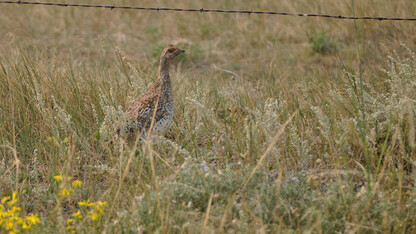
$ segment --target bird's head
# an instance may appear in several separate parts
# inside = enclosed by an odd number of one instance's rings
[[[163,51],[161,55],[161,60],[164,60],[171,61],[177,56],[180,54],[185,52],[185,50],[180,49],[172,45],[171,45],[167,47],[163,50]]]

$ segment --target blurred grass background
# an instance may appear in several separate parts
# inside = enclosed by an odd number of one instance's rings
[[[19,191],[23,213],[38,213],[42,221],[33,232],[64,232],[69,218],[79,208],[78,201],[90,199],[107,201],[109,206],[99,222],[79,221],[74,228],[79,232],[240,232],[414,232],[416,228],[415,152],[416,62],[413,52],[416,42],[414,22],[359,21],[281,16],[136,11],[14,5],[0,5],[0,154],[0,197]],[[150,148],[138,146],[137,152],[131,148],[106,143],[113,126],[121,121],[126,106],[156,79],[159,54],[169,43],[185,49],[186,53],[175,61],[171,74],[176,107],[174,122],[164,137],[152,143]],[[415,17],[413,0],[325,1],[241,1],[132,1],[105,1],[105,4],[214,9],[269,10],[298,13],[323,13],[338,15]],[[52,177],[58,174],[83,181],[83,187],[63,199],[58,194],[67,181],[58,186]],[[276,133],[285,127],[276,144],[272,144]],[[16,171],[13,149],[20,164]],[[81,3],[104,4],[101,0]],[[288,124],[284,124],[294,112],[294,117]]]

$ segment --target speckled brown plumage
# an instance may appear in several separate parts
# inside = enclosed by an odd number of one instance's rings
[[[152,135],[161,135],[171,124],[174,112],[174,103],[169,72],[170,65],[176,56],[184,52],[185,51],[171,45],[164,49],[161,55],[159,67],[159,76],[156,82],[148,91],[148,92],[136,99],[130,106],[127,111],[129,115],[129,120],[125,126],[116,128],[116,134],[120,135],[123,131],[128,134],[137,133],[143,133],[141,138],[145,138],[151,125],[153,116],[154,114],[154,119],[153,128],[151,132]],[[156,113],[154,113],[157,102],[157,106]]]

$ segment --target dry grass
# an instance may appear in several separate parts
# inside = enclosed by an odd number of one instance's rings
[[[79,200],[107,201],[109,205],[97,223],[86,219],[73,227],[79,232],[103,231],[114,232],[261,232],[294,231],[307,232],[414,232],[416,219],[415,160],[416,63],[413,52],[416,41],[416,27],[410,22],[351,21],[297,17],[132,11],[7,5],[1,5],[0,26],[0,197],[19,192],[23,214],[38,213],[42,223],[32,229],[39,232],[63,232],[71,215],[80,209]],[[164,46],[171,43],[186,50],[186,54],[177,60],[172,71],[174,96],[176,104],[174,122],[167,134],[147,147],[140,145],[136,148],[107,143],[112,126],[123,119],[125,107],[155,80],[159,53]],[[174,3],[170,1],[140,1],[143,6],[198,8],[250,9],[329,14],[412,17],[414,5],[413,0],[379,1],[312,1],[207,1],[199,2],[184,0]],[[65,198],[57,195],[75,179],[82,181],[84,185]],[[115,5],[136,5],[135,1],[113,0]],[[65,178],[59,185],[52,177],[59,174]]]

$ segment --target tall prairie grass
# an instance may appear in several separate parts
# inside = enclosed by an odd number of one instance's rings
[[[18,193],[23,215],[38,214],[41,222],[30,230],[37,232],[161,232],[165,233],[224,232],[416,232],[416,213],[415,167],[416,157],[416,84],[415,28],[411,22],[346,21],[342,20],[295,17],[132,11],[9,5],[0,5],[0,198]],[[173,124],[165,135],[147,144],[128,144],[122,141],[109,142],[114,126],[125,121],[127,106],[156,80],[158,57],[163,47],[172,43],[188,52],[175,61],[171,73],[175,103],[175,114]],[[174,3],[170,1],[141,1],[142,6],[271,10],[307,13],[313,12],[346,15],[392,16],[413,17],[413,0],[379,1],[240,1],[194,1],[182,0]],[[136,1],[114,0],[115,5],[138,5]],[[73,180],[81,180],[82,186],[70,189]],[[88,206],[88,199],[100,209],[93,212]]]

